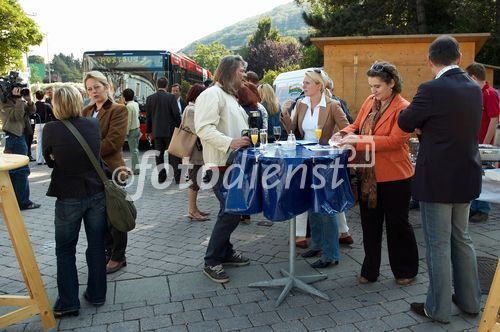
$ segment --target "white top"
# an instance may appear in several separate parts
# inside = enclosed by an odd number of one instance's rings
[[[241,131],[248,128],[248,117],[245,111],[239,104],[237,100],[234,96],[227,93],[217,83],[202,92],[197,98],[195,106],[194,122],[197,135],[201,140],[203,147],[203,158],[205,163],[208,167],[219,166],[225,166],[230,151],[229,147],[233,138],[241,137]]]
[[[459,68],[459,66],[457,65],[449,65],[451,66],[447,66],[441,69],[437,74],[435,78],[436,79],[443,75],[443,74],[449,70],[457,68]]]
[[[301,102],[307,105],[308,107],[302,123],[302,129],[304,132],[304,140],[316,141],[317,139],[315,135],[315,131],[317,127],[320,109],[321,106],[326,108],[326,99],[323,93],[319,104],[315,107],[313,112],[311,112],[311,104],[310,97],[303,98]]]

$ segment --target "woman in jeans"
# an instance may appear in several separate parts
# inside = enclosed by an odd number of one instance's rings
[[[46,124],[43,130],[43,154],[48,166],[53,169],[47,196],[52,196],[57,198],[55,205],[55,236],[56,246],[58,298],[54,306],[54,316],[59,317],[70,315],[74,316],[78,315],[80,306],[78,274],[75,262],[75,256],[79,233],[83,219],[87,241],[86,259],[88,270],[87,288],[84,293],[85,299],[93,305],[103,305],[106,297],[106,268],[104,242],[104,237],[106,229],[106,218],[104,186],[94,167],[78,141],[61,121],[54,121]],[[99,160],[100,142],[100,128],[97,119],[85,118],[81,116],[82,104],[81,95],[77,89],[71,86],[64,86],[54,91],[53,106],[54,115],[57,119],[70,121],[78,130],[88,143],[97,159]]]

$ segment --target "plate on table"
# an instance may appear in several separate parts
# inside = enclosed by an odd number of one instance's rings
[[[485,172],[484,173],[486,178],[495,181],[500,181],[500,169],[487,169],[483,171]]]

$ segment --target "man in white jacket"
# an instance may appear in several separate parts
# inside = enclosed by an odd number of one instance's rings
[[[242,129],[248,129],[248,121],[246,112],[239,104],[235,96],[245,77],[246,62],[239,56],[230,55],[223,58],[215,73],[214,84],[199,95],[196,102],[195,115],[195,126],[197,134],[203,144],[203,158],[207,166],[213,170],[214,176],[219,176],[213,190],[220,203],[220,210],[209,241],[205,257],[205,264],[203,272],[210,279],[219,283],[229,282],[229,277],[225,272],[223,266],[243,266],[249,264],[249,259],[234,250],[230,240],[230,236],[237,226],[240,219],[238,215],[229,214],[224,212],[225,202],[220,193],[226,168],[226,163],[231,151],[243,147],[250,146],[250,138],[241,136]]]

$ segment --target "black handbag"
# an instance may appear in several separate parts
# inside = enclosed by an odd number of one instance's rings
[[[72,123],[67,120],[60,121],[66,126],[75,137],[81,145],[102,181],[105,188],[107,222],[120,231],[125,232],[132,231],[135,227],[135,222],[137,215],[137,211],[133,201],[125,190],[117,185],[111,180],[107,178],[102,168],[99,164],[90,147],[78,130]]]

